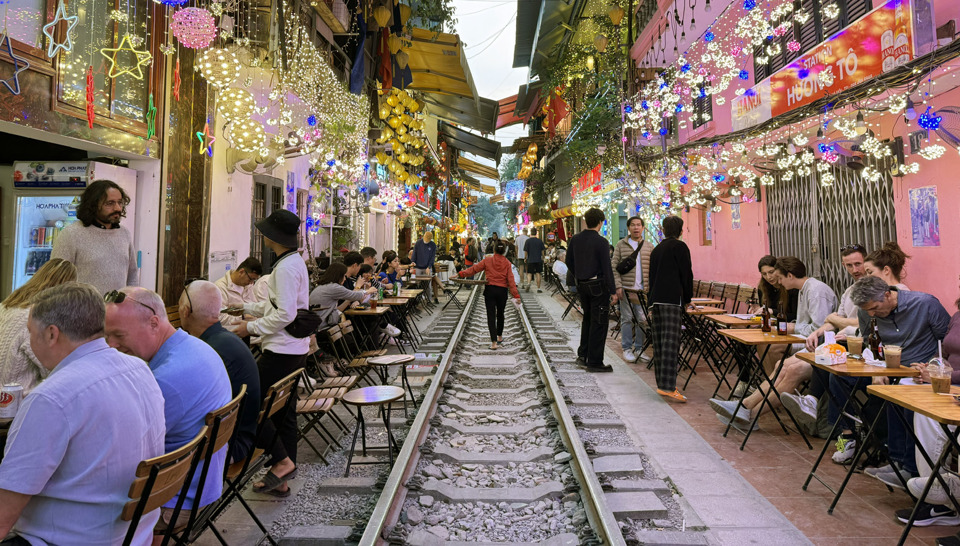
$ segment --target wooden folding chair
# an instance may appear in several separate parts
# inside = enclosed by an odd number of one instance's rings
[[[121,520],[131,522],[123,543],[126,546],[131,544],[142,516],[161,507],[180,493],[171,520],[171,524],[165,532],[162,546],[166,546],[173,534],[173,526],[178,519],[188,492],[194,474],[197,468],[208,433],[207,427],[203,427],[195,438],[177,450],[154,458],[143,461],[139,464],[128,494],[131,500],[126,503],[121,513]]]
[[[724,283],[716,282],[711,285],[709,296],[713,299],[717,300],[724,301],[724,293],[725,285]]]
[[[740,286],[736,284],[728,284],[724,286],[723,295],[724,306],[729,305],[730,312],[735,312],[737,298],[739,294]]]

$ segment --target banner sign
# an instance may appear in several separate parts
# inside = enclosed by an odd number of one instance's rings
[[[580,194],[587,192],[594,193],[600,192],[602,188],[601,173],[601,165],[598,165],[579,178],[577,183],[573,188],[571,192],[571,196],[575,197]]]

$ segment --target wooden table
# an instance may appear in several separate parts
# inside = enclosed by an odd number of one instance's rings
[[[882,414],[887,404],[892,403],[934,420],[941,426],[951,447],[943,449],[939,458],[935,463],[931,460],[923,445],[918,441],[912,427],[907,427],[907,431],[912,435],[917,449],[931,468],[931,474],[922,493],[917,499],[916,504],[898,542],[898,546],[903,546],[914,524],[918,510],[931,489],[935,477],[946,492],[951,490],[939,473],[950,453],[960,448],[957,440],[960,432],[960,407],[952,396],[941,395],[933,392],[930,384],[924,385],[869,385],[866,392],[883,400],[883,407],[879,408]],[[960,504],[956,503],[956,498],[951,493],[950,497],[955,509],[960,510]],[[952,385],[950,393],[960,396],[960,388]],[[902,419],[900,412],[892,412]],[[952,425],[955,430],[949,430]]]
[[[761,323],[743,319],[729,314],[717,314],[715,315],[708,315],[706,318],[718,324],[719,326],[727,328],[740,328],[757,326],[757,327],[761,326]]]
[[[396,297],[386,297],[382,300],[378,300],[378,305],[390,306],[394,306],[403,305],[409,302],[410,298]]]
[[[375,461],[352,463],[358,433],[362,433],[362,456],[367,457],[367,448],[365,434],[365,423],[363,413],[363,406],[378,406],[388,437],[388,446],[373,447],[369,449],[379,449],[386,448],[389,456],[389,465],[393,466],[393,452],[395,448],[399,453],[399,448],[390,428],[390,413],[389,408],[391,403],[405,397],[404,389],[394,386],[380,385],[354,389],[344,394],[341,400],[344,404],[356,406],[357,412],[357,419],[346,467],[344,477],[349,476],[351,464],[383,464]]]
[[[344,314],[351,317],[370,318],[377,320],[389,311],[389,306],[379,306],[376,308],[358,309],[354,308],[345,310]],[[376,350],[380,348],[373,338],[374,328],[368,326],[364,320],[357,320],[356,323],[361,334],[361,344]]]
[[[415,298],[419,296],[423,291],[422,289],[402,289],[400,292],[400,297],[411,298]]]
[[[719,306],[724,304],[723,301],[710,298],[692,298],[690,303],[697,305],[702,305]]]
[[[717,307],[703,306],[698,306],[694,309],[686,309],[686,313],[689,315],[695,316],[712,315],[725,314],[726,310]]]
[[[415,355],[400,354],[402,355],[385,355],[366,359],[368,364],[377,367],[377,372],[381,379],[381,383],[385,385],[389,377],[388,370],[389,366],[401,366],[401,384],[408,394],[416,409],[418,406],[416,400],[407,376],[406,369],[407,365],[415,360]],[[407,415],[407,411],[406,396],[404,396],[404,414]]]
[[[380,316],[388,312],[389,308],[385,306],[380,308],[378,301],[378,308],[355,309],[357,308],[347,309],[344,313],[345,315],[352,316]]]
[[[909,367],[890,368],[867,364],[861,360],[848,359],[846,363],[833,365],[815,363],[815,354],[808,352],[798,352],[795,356],[799,359],[815,367],[837,376],[855,378],[856,382],[847,394],[847,399],[840,410],[840,416],[845,415],[852,404],[861,409],[853,393],[863,381],[872,380],[873,377],[886,377],[896,382],[903,378],[916,376],[919,372]],[[857,462],[873,431],[871,426],[864,440],[858,444],[853,460],[839,489],[835,490],[826,483],[816,472],[829,447],[833,445],[840,423],[839,419],[834,425],[802,488],[806,491],[811,479],[815,479],[836,495],[828,509],[828,514],[832,514],[846,486],[853,474],[857,466]],[[846,382],[838,382],[844,389],[848,386]],[[877,416],[883,415],[882,410]],[[928,385],[927,390],[932,390]]]
[[[775,332],[763,332],[757,329],[724,329],[718,331],[721,335],[736,343],[741,350],[733,352],[741,366],[747,366],[754,371],[750,375],[750,383],[756,383],[757,390],[762,393],[762,400],[756,411],[756,415],[748,427],[740,449],[743,450],[771,394],[775,395],[779,398],[780,394],[774,386],[783,368],[783,363],[789,354],[790,350],[789,345],[804,342],[801,338],[791,335],[780,335]],[[772,377],[768,377],[763,367],[762,363],[771,345],[788,345]],[[799,426],[792,414],[786,412],[792,423],[807,445],[810,450],[814,449],[803,431]],[[785,434],[790,433],[777,412],[772,412]],[[759,360],[753,347],[767,346]],[[765,379],[770,387],[764,393],[760,386]],[[740,398],[733,415],[736,415],[742,406],[743,398]],[[734,423],[732,417],[724,433],[725,437]]]

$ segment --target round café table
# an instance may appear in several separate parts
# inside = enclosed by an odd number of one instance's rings
[[[381,383],[385,385],[389,377],[388,370],[390,366],[401,366],[401,385],[409,394],[411,400],[415,408],[418,408],[416,400],[408,379],[406,365],[415,360],[414,355],[401,354],[399,355],[384,355],[367,359],[367,364],[376,367],[376,373],[380,377]],[[403,408],[405,418],[407,415],[407,409],[406,396],[404,396]]]
[[[393,463],[393,450],[396,449],[399,453],[399,448],[390,428],[390,404],[405,397],[405,390],[399,387],[384,385],[379,385],[360,388],[349,391],[343,395],[341,402],[346,405],[356,407],[357,413],[356,423],[344,476],[348,478],[351,464],[383,464],[376,461],[368,461],[353,463],[353,459],[358,432],[362,439],[362,455],[366,457],[368,448],[365,435],[365,422],[363,412],[364,407],[371,406],[377,406],[387,432],[388,446],[371,446],[370,449],[387,449],[390,467]]]

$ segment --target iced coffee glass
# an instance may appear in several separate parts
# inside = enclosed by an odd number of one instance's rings
[[[887,368],[899,368],[901,365],[901,347],[894,345],[887,345],[883,347],[883,353]]]
[[[862,355],[863,341],[862,337],[858,336],[851,336],[846,337],[848,352],[851,355]]]
[[[939,366],[939,359],[934,359],[927,367],[934,393],[949,393],[951,389],[951,383],[952,369],[949,365]]]

